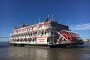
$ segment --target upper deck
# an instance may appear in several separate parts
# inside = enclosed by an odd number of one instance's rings
[[[55,31],[65,30],[69,30],[69,26],[63,25],[64,24],[59,24],[58,22],[50,20],[43,22],[37,24],[31,25],[22,24],[22,25],[16,28],[14,28],[13,33],[15,34],[20,33],[29,32],[32,31],[30,32],[35,31],[40,31],[48,29],[57,30]]]

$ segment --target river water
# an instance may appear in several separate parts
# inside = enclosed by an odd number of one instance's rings
[[[0,60],[90,60],[90,43],[86,43],[82,46],[84,47],[76,48],[38,48],[24,47],[12,47],[10,46],[6,43],[1,43],[0,46]]]

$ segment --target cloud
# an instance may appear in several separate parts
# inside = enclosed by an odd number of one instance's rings
[[[73,30],[90,30],[90,23],[87,23],[85,24],[76,25],[72,26],[71,24],[70,29]]]

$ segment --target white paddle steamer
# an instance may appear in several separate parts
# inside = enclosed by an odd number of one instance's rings
[[[34,46],[41,46],[56,47],[63,47],[72,46],[76,46],[82,44],[83,44],[83,42],[78,33],[72,32],[69,30],[69,26],[63,25],[64,24],[59,24],[59,23],[51,19],[48,19],[48,17],[45,21],[37,24],[31,25],[22,24],[22,25],[18,27],[13,29],[13,31],[10,35],[10,42],[9,40],[10,45],[19,46],[23,46],[27,45]]]

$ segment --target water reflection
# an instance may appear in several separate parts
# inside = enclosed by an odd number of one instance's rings
[[[23,47],[11,47],[9,51],[9,59],[13,60],[11,59],[16,60],[83,60],[90,59],[89,55],[90,57],[90,48],[87,49],[87,48],[82,49],[84,48],[50,48],[52,49],[46,48],[37,48]]]
[[[44,60],[42,59],[47,60],[47,55],[48,57],[47,52],[48,52],[47,49],[42,48],[44,49],[40,48],[35,48],[23,47],[25,48],[21,47],[11,47],[9,51],[9,55],[10,59],[15,58],[15,60],[17,59],[18,60]]]
[[[0,60],[90,60],[90,46],[89,44],[87,48],[86,46],[82,48],[38,48],[24,47],[11,47],[7,45],[6,44],[4,48],[2,44],[2,47],[0,47]]]

